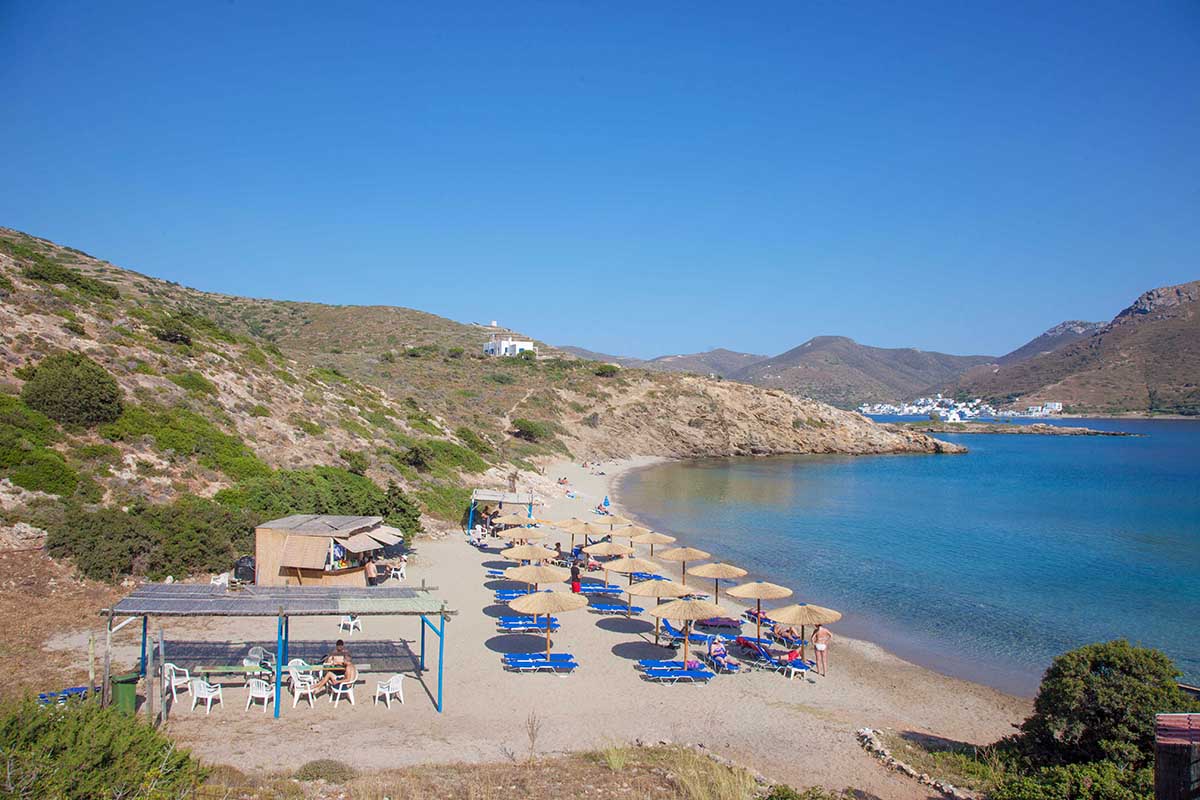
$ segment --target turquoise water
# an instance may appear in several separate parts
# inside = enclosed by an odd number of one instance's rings
[[[653,527],[796,590],[796,598],[838,608],[846,616],[833,630],[874,641],[903,657],[944,672],[1030,695],[1053,656],[1080,644],[1119,637],[1162,649],[1173,657],[1190,683],[1200,683],[1200,421],[1075,420],[1064,423],[1145,433],[1139,438],[978,435],[941,435],[971,448],[966,456],[799,456],[667,463],[629,474],[619,486],[624,507]]]

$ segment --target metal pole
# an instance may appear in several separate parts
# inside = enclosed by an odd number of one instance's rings
[[[148,653],[148,659],[144,664],[145,670],[144,674],[147,717],[148,722],[152,725],[155,723],[154,704],[154,692],[153,688],[154,676],[154,652],[151,648]]]
[[[439,640],[438,651],[439,649],[438,657],[439,661],[438,670],[437,711],[442,714],[443,708],[443,687],[445,622],[446,618],[443,612],[439,618],[439,627],[438,636]],[[549,623],[547,627],[549,630]]]
[[[159,669],[161,674],[159,685],[159,697],[161,712],[161,717],[163,724],[167,723],[169,716],[168,704],[166,699],[167,693],[166,681],[161,678],[165,678],[165,647],[164,634],[161,625],[158,634],[158,661],[160,665]]]
[[[425,672],[425,635],[426,619],[424,615],[420,615],[420,668],[421,672]]]
[[[275,688],[274,717],[279,719],[280,713],[280,696],[282,680],[281,681],[282,671],[279,656],[283,653],[284,643],[284,619],[282,607],[281,606],[277,620],[277,642],[275,672],[274,678]]]
[[[143,616],[142,621],[141,654],[139,664],[139,672],[141,676],[146,676],[147,658],[147,643],[148,617]]]
[[[473,498],[469,507],[468,522],[467,531],[470,532],[473,528],[473,522],[476,506],[475,500]]]
[[[284,638],[283,649],[278,660],[277,666],[282,666],[288,663],[289,659],[290,639],[290,616],[285,616],[284,621]]]
[[[87,697],[89,701],[94,700],[95,680],[96,675],[95,652],[95,637],[94,633],[90,633],[88,643],[88,680]]]

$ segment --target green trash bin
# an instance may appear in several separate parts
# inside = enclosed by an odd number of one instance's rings
[[[111,676],[110,680],[112,689],[112,702],[118,710],[131,715],[136,714],[136,689],[140,676],[138,672],[128,674]]]

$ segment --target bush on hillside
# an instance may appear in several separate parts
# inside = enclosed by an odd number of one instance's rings
[[[617,375],[619,371],[619,367],[613,364],[604,363],[597,366],[594,371],[594,374],[600,377],[608,378]]]
[[[0,471],[8,477],[15,485],[31,491],[38,491],[63,496],[69,496],[74,493],[79,484],[79,475],[63,458],[58,452],[45,448],[36,448],[26,451],[7,449],[0,449]]]
[[[545,423],[524,418],[513,419],[513,426],[517,437],[532,442],[541,442],[553,438],[553,432],[549,425]]]
[[[0,750],[6,759],[1,795],[16,798],[52,797],[67,800],[126,797],[147,800],[172,800],[187,795],[205,776],[200,764],[165,735],[138,719],[132,719],[113,707],[103,708],[93,703],[74,703],[64,706],[41,707],[30,699],[0,708]]]
[[[187,371],[167,376],[168,380],[193,394],[200,395],[215,395],[219,393],[217,387],[203,375],[195,371]]]
[[[297,781],[313,781],[322,780],[334,784],[343,784],[355,778],[357,774],[353,768],[341,761],[330,759],[318,759],[304,763],[296,772],[294,776]]]
[[[1124,769],[1113,762],[1102,762],[1042,768],[1031,775],[1016,775],[1004,779],[988,793],[989,800],[1151,800],[1154,795],[1153,768]]]
[[[92,426],[116,420],[123,411],[123,392],[113,377],[101,366],[82,354],[65,352],[48,356],[36,365],[32,375],[22,388],[21,398],[28,407],[64,424],[82,426]]]
[[[215,497],[222,505],[247,512],[258,522],[298,513],[362,515],[380,515],[408,536],[420,532],[419,511],[415,503],[393,484],[385,491],[368,478],[340,468],[319,466],[300,470],[283,470],[245,481],[230,489],[222,490]]]
[[[341,458],[345,461],[348,471],[357,475],[364,475],[369,466],[369,462],[366,454],[361,451],[342,450],[339,454]]]
[[[164,342],[189,346],[192,344],[192,339],[191,334],[187,327],[177,320],[170,319],[154,330],[155,337]]]
[[[153,405],[129,406],[117,420],[100,428],[100,434],[111,441],[134,441],[145,436],[151,437],[158,451],[171,452],[181,457],[194,457],[204,466],[221,471],[235,481],[266,475],[271,471],[237,436],[223,433],[205,418],[189,410],[179,407],[165,408]]]
[[[433,467],[435,456],[432,448],[425,442],[418,442],[407,448],[399,457],[400,462],[421,471],[427,471]]]
[[[9,240],[0,240],[0,249],[12,256],[25,262],[22,272],[23,276],[29,279],[44,283],[68,286],[86,295],[110,299],[120,298],[120,293],[117,288],[107,283],[87,276],[77,270],[56,263],[30,246]]]
[[[1035,765],[1075,764],[1108,760],[1134,769],[1153,763],[1154,713],[1200,711],[1200,703],[1181,692],[1176,681],[1180,674],[1171,659],[1158,650],[1133,646],[1126,640],[1086,645],[1057,657],[1045,674],[1035,700],[1034,713],[1022,726],[1017,743]]]
[[[8,297],[15,293],[16,287],[6,275],[0,274],[0,300]]]
[[[223,571],[230,568],[237,557],[251,550],[254,521],[249,514],[202,498],[184,496],[168,505],[136,505],[125,511],[111,507],[88,511],[76,506],[68,508],[62,519],[49,528],[46,545],[51,556],[72,558],[80,572],[90,578],[112,582],[130,574],[143,575],[156,580],[171,575],[181,578],[194,573]]]
[[[494,452],[493,448],[477,433],[464,425],[456,429],[455,434],[469,449],[482,456],[490,455]]]

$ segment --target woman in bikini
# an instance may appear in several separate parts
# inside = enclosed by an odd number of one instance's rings
[[[815,665],[818,672],[825,677],[827,670],[827,660],[828,648],[832,640],[832,635],[830,631],[822,625],[818,623],[814,628],[811,639],[814,645],[815,651]]]

